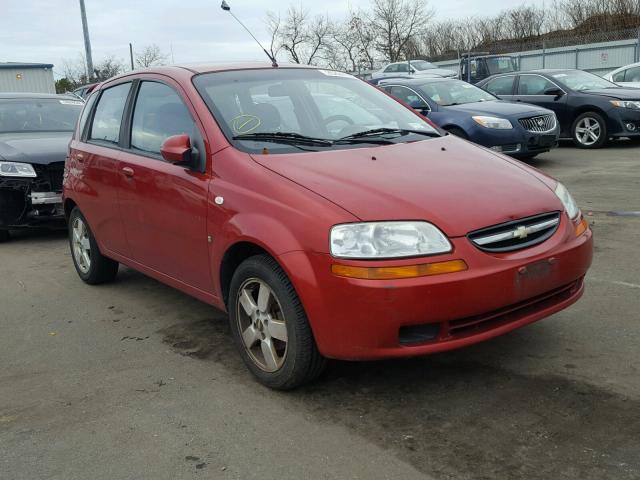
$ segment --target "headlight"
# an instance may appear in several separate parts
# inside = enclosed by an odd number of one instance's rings
[[[32,166],[32,165],[24,163],[12,162],[0,161],[0,176],[7,177],[19,177],[34,178],[37,176],[35,171]]]
[[[513,127],[512,123],[507,119],[499,118],[495,117],[481,116],[473,116],[472,119],[477,123],[482,126],[486,128],[495,129],[512,129]]]
[[[371,223],[359,223],[338,225],[331,228],[330,241],[331,254],[335,257],[344,258],[371,259],[379,259],[421,256],[449,252],[453,249],[445,235],[435,226],[426,222],[375,222]]]
[[[640,101],[630,101],[612,100],[610,103],[616,107],[622,108],[626,108],[636,110],[640,110]]]
[[[558,197],[562,203],[570,218],[574,220],[579,216],[580,210],[576,203],[574,199],[565,186],[558,182],[555,193]]]

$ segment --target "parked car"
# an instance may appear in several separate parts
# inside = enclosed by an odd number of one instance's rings
[[[69,141],[82,107],[83,103],[73,96],[67,95],[0,93],[0,241],[9,240],[9,231],[34,226],[64,226],[64,219],[61,196],[64,165]]]
[[[373,72],[372,77],[373,80],[392,77],[413,76],[411,75],[420,76],[424,75],[431,76],[435,76],[447,78],[454,78],[458,75],[456,71],[445,69],[441,69],[429,62],[422,60],[414,60],[410,61],[398,62],[388,64],[377,72]]]
[[[472,53],[470,54],[463,54],[460,63],[460,78],[468,83],[475,84],[484,79],[492,75],[515,72],[518,70],[518,64],[516,58],[506,55],[493,55],[486,53]]]
[[[115,279],[120,262],[228,312],[233,339],[247,367],[259,381],[272,388],[289,389],[316,378],[328,358],[360,360],[421,355],[462,347],[506,333],[566,308],[582,295],[584,278],[592,258],[592,234],[574,199],[562,184],[536,170],[452,136],[444,136],[423,117],[367,83],[343,73],[304,66],[271,67],[264,63],[155,68],[123,74],[100,85],[88,100],[71,143],[64,185],[64,202],[73,261],[80,278],[91,285]],[[328,97],[363,108],[374,117],[340,107],[338,113],[317,104]]]
[[[86,99],[95,88],[98,84],[99,83],[91,83],[82,86],[74,90],[73,91],[72,93],[77,96],[83,99]]]
[[[605,79],[620,86],[627,87],[640,88],[640,62],[621,67],[604,76]]]
[[[561,137],[572,139],[577,147],[584,148],[601,148],[611,138],[628,137],[636,141],[640,138],[640,89],[626,88],[620,87],[596,75],[579,70],[539,70],[492,76],[477,85],[504,100],[534,104],[554,111],[560,123]]]
[[[559,128],[554,112],[537,106],[502,101],[490,93],[460,80],[442,79],[412,79],[410,80],[383,80],[380,87],[393,96],[420,112],[449,133],[461,137],[488,148],[517,158],[530,159],[553,148],[558,144]]]

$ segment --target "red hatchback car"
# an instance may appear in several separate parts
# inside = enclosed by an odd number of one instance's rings
[[[463,347],[502,334],[567,308],[583,294],[583,280],[592,259],[592,234],[575,201],[561,183],[517,161],[443,133],[423,117],[367,83],[345,74],[314,67],[248,65],[164,67],[122,75],[100,85],[87,101],[71,144],[64,179],[64,206],[68,219],[72,255],[79,276],[90,285],[113,280],[120,262],[228,312],[234,340],[245,363],[258,380],[272,388],[289,389],[314,379],[328,358],[363,360],[421,355]]]

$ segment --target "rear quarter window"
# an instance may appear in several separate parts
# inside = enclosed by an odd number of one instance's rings
[[[122,121],[123,114],[131,83],[126,83],[105,89],[100,96],[93,118],[89,139],[99,141],[117,144],[119,141],[120,128]]]
[[[512,95],[515,76],[506,76],[494,79],[490,81],[485,85],[485,89],[491,93],[498,96],[503,95]]]

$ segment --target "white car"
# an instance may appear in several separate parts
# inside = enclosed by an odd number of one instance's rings
[[[392,77],[425,76],[432,77],[455,78],[458,76],[456,71],[445,69],[441,69],[429,62],[422,60],[407,61],[392,63],[387,65],[380,70],[372,74],[372,79],[388,78]]]
[[[640,62],[622,67],[615,70],[604,76],[605,79],[622,86],[640,88]]]

